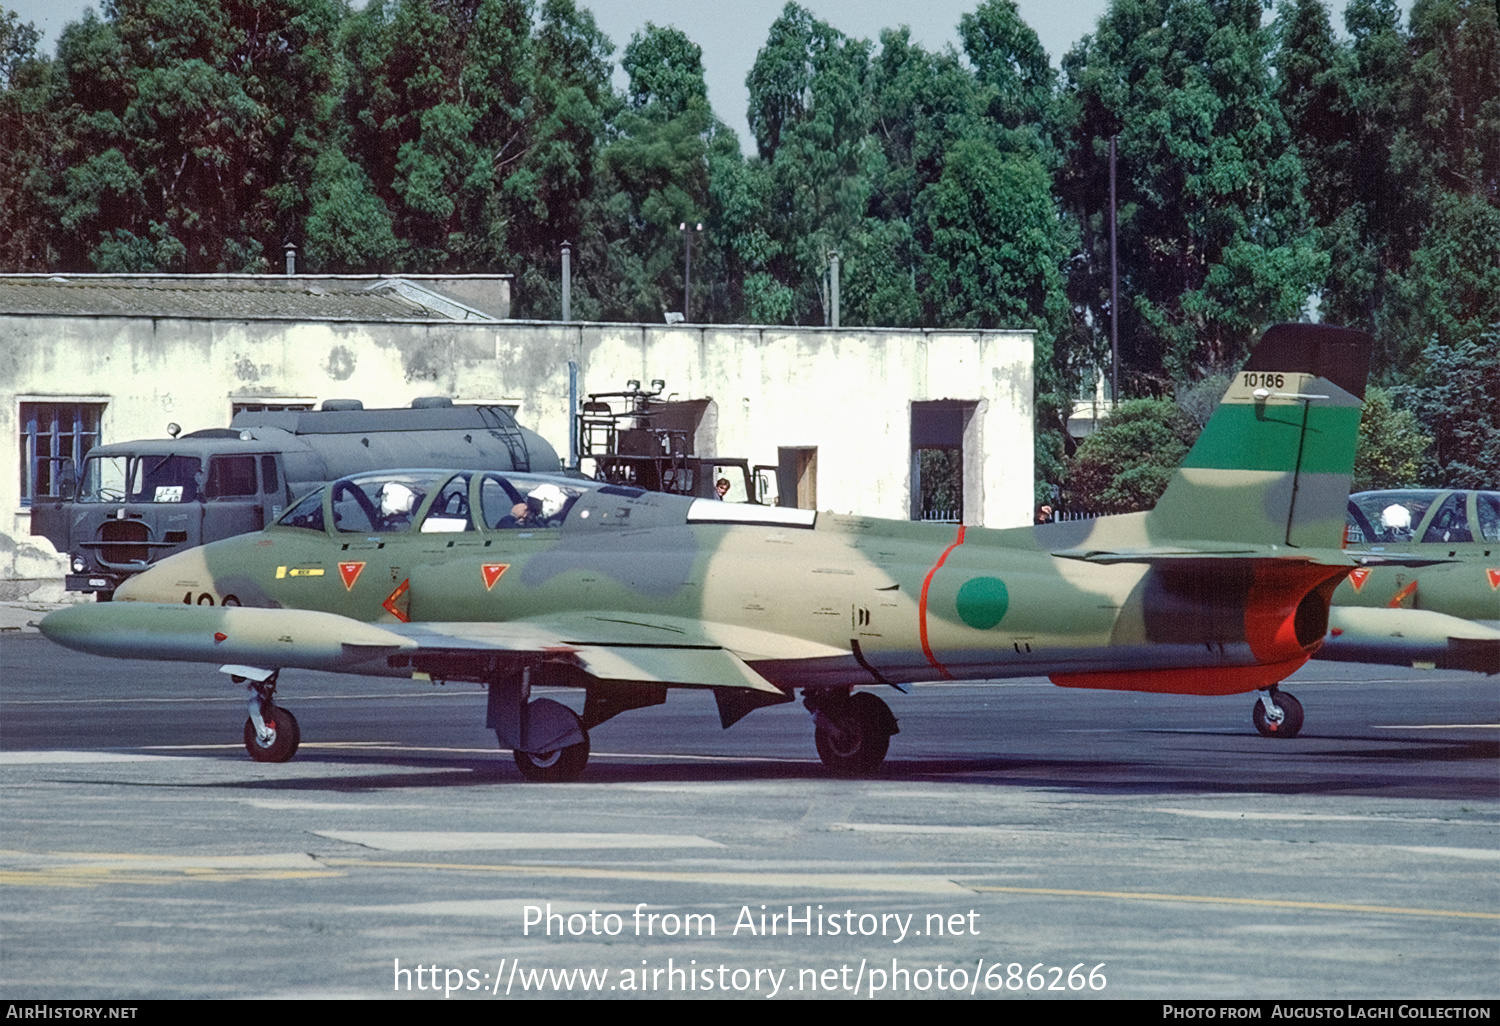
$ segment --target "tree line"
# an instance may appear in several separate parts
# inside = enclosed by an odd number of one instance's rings
[[[1055,68],[1011,0],[986,0],[959,21],[960,48],[929,52],[896,27],[872,41],[852,38],[791,2],[771,26],[748,77],[750,150],[709,108],[700,48],[679,30],[647,23],[618,53],[629,86],[614,89],[615,46],[575,0],[377,0],[357,11],[344,0],[112,0],[63,29],[52,56],[37,52],[38,33],[7,10],[0,19],[0,268],[19,271],[273,271],[290,241],[305,272],[513,272],[516,317],[560,316],[560,245],[572,243],[574,318],[652,322],[683,306],[684,229],[694,234],[691,308],[696,321],[823,325],[830,316],[829,254],[839,254],[842,325],[1033,328],[1036,332],[1039,495],[1059,484],[1093,500],[1109,488],[1080,474],[1064,419],[1108,362],[1110,311],[1109,138],[1116,137],[1122,397],[1155,398],[1154,431],[1181,438],[1205,379],[1235,367],[1265,324],[1310,316],[1371,331],[1378,342],[1360,483],[1495,485],[1500,446],[1500,37],[1493,0],[1417,0],[1405,24],[1394,0],[1350,0],[1338,34],[1322,0],[1281,0],[1266,19],[1262,0],[1117,0]]]

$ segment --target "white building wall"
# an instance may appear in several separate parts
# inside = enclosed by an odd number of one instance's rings
[[[515,403],[519,422],[539,432],[565,456],[569,439],[568,362],[579,363],[579,394],[621,390],[628,379],[664,379],[678,399],[713,398],[717,408],[717,454],[774,465],[778,446],[816,446],[818,507],[902,520],[910,516],[910,403],[946,399],[976,403],[983,505],[965,511],[970,523],[998,528],[1030,523],[1033,487],[1032,336],[1028,331],[940,331],[697,325],[560,324],[552,322],[368,323],[84,316],[0,316],[0,433],[11,440],[0,483],[0,599],[60,597],[64,566],[45,540],[29,536],[29,512],[21,504],[19,463],[20,403],[59,400],[106,402],[101,443],[165,437],[169,421],[188,431],[227,425],[232,400],[358,398],[368,407],[403,406],[420,394]]]

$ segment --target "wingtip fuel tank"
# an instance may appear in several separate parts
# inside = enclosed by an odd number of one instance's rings
[[[375,625],[320,611],[124,602],[75,605],[52,613],[41,620],[40,631],[49,639],[72,650],[121,658],[184,661],[381,674],[387,671],[386,661],[393,655],[416,647],[416,643]],[[397,675],[410,676],[404,669]]]

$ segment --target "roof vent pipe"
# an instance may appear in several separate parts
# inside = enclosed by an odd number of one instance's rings
[[[296,246],[290,242],[287,242],[284,247],[285,261],[285,274],[290,277],[296,275]]]

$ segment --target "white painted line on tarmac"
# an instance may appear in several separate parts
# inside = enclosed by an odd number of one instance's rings
[[[399,831],[312,831],[319,836],[384,851],[575,850],[723,848],[723,844],[696,835],[538,832],[518,833]]]
[[[355,913],[428,915],[494,918],[523,923],[528,908],[565,917],[576,914],[588,917],[594,912],[604,915],[615,913],[622,917],[634,911],[636,905],[615,903],[587,903],[574,901],[511,899],[433,901],[396,905],[347,907],[345,911]],[[676,906],[654,905],[650,907],[655,911]],[[562,934],[563,928],[553,925]],[[534,932],[544,932],[545,928]]]
[[[1500,851],[1492,849],[1459,848],[1451,847],[1404,846],[1392,846],[1402,850],[1423,854],[1445,856],[1464,859],[1489,861],[1500,860]]]
[[[1372,729],[1409,730],[1474,729],[1485,729],[1489,730],[1500,729],[1500,722],[1490,724],[1430,724],[1408,725],[1372,725]]]
[[[48,750],[44,751],[0,752],[0,765],[59,764],[116,763],[127,762],[168,761],[173,757],[125,752]]]
[[[909,834],[999,834],[1035,833],[1035,831],[1006,826],[956,825],[867,823],[831,823],[828,828],[833,831]]]
[[[826,873],[660,871],[567,866],[470,864],[384,861],[358,859],[324,858],[321,863],[332,867],[437,870],[573,879],[622,880],[641,882],[724,885],[757,893],[774,892],[787,893],[816,888],[841,891],[953,895],[971,895],[980,888],[965,886],[944,877],[919,875]]]
[[[300,852],[262,854],[210,855],[58,851],[35,854],[10,851],[0,853],[0,857],[9,861],[19,856],[28,861],[44,861],[50,864],[65,864],[166,871],[201,869],[321,869],[321,865],[312,855]]]
[[[1373,814],[1333,814],[1220,810],[1203,810],[1172,808],[1156,808],[1149,811],[1193,818],[1221,820],[1255,820],[1313,822],[1380,822],[1403,823],[1431,823],[1491,826],[1500,825],[1494,819],[1465,819],[1434,817],[1408,817]]]

